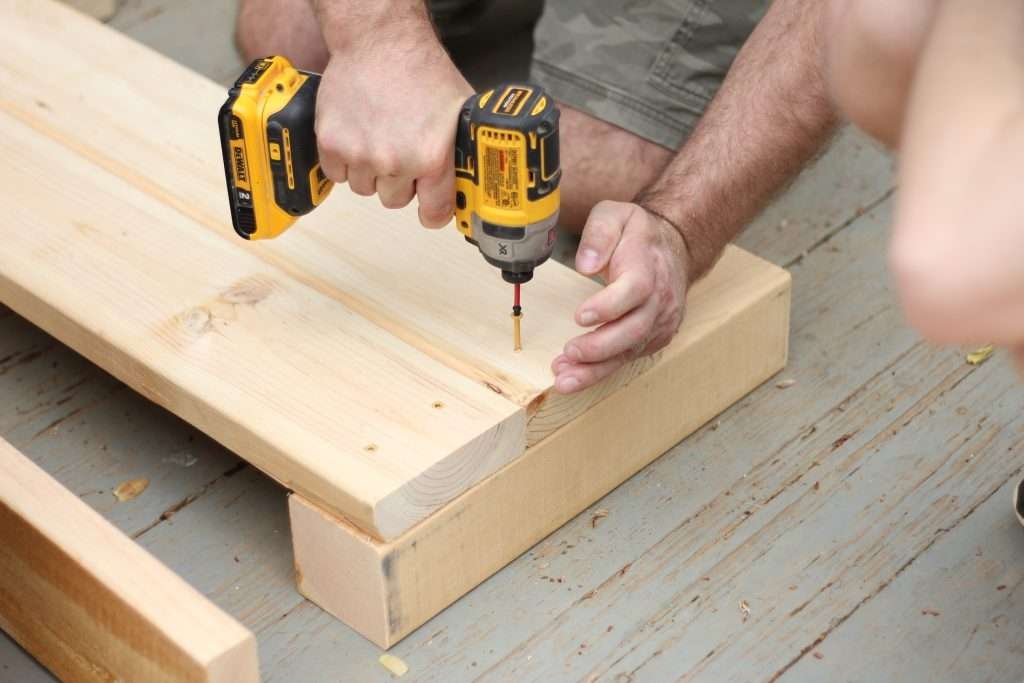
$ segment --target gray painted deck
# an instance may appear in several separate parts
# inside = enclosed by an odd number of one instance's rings
[[[1010,485],[1024,468],[1024,389],[1002,354],[978,367],[966,365],[962,351],[929,347],[902,323],[886,271],[884,249],[892,206],[892,160],[859,135],[845,130],[822,158],[743,235],[740,244],[791,270],[795,278],[791,362],[781,376],[796,382],[784,390],[769,382],[596,504],[610,513],[595,527],[586,511],[391,650],[411,667],[405,680],[628,681],[697,680],[1004,681],[1024,679],[1024,534],[1010,510]],[[300,597],[293,588],[284,490],[181,421],[143,399],[22,319],[0,308],[0,433],[258,635],[263,676],[270,681],[383,681],[393,677],[376,662],[381,651]],[[232,79],[241,66],[229,43],[233,1],[126,0],[112,24],[222,83]],[[0,681],[49,680],[48,674],[0,634]],[[109,490],[121,480],[149,477],[150,489],[131,503],[116,503]]]

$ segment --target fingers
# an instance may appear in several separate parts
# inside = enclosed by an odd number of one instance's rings
[[[594,206],[584,227],[576,257],[576,269],[584,275],[594,275],[602,271],[607,265],[621,238],[624,228],[633,210],[633,205],[617,202],[603,201]]]
[[[376,189],[381,203],[385,208],[394,209],[402,208],[409,204],[415,194],[414,180],[408,178],[389,176],[376,178]]]
[[[605,288],[587,299],[576,311],[576,321],[581,326],[588,327],[619,319],[639,306],[652,295],[654,287],[654,279],[649,270],[640,267],[627,271]]]
[[[348,170],[348,183],[353,192],[359,195],[369,197],[376,193],[376,185],[377,179],[369,169],[365,167],[360,167],[350,166]]]
[[[441,170],[430,175],[417,179],[415,186],[416,193],[419,198],[419,216],[421,224],[425,227],[435,229],[442,228],[450,222],[454,211],[455,187],[454,160],[452,152]]]
[[[575,338],[567,343],[564,350],[564,355],[575,363],[599,363],[628,352],[636,353],[646,347],[652,335],[657,314],[658,304],[655,299],[648,299],[643,306],[634,310],[622,318],[606,323],[597,329]]]
[[[599,382],[621,368],[629,359],[624,354],[598,363],[578,364],[567,362],[560,366],[561,370],[556,377],[555,390],[562,394],[567,394],[581,391]]]

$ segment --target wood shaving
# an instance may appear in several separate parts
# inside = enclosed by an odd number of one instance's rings
[[[966,362],[970,365],[980,365],[989,359],[994,354],[994,346],[990,344],[971,351],[966,356]]]
[[[775,384],[776,388],[781,389],[786,389],[796,384],[796,379],[785,379],[780,381]]]
[[[609,516],[609,510],[602,508],[595,511],[592,515],[591,520],[591,524],[592,528],[596,528],[601,521]]]
[[[379,663],[391,673],[398,677],[404,676],[408,671],[408,667],[404,661],[393,655],[385,653],[379,656]]]
[[[743,615],[743,621],[746,621],[750,617],[751,613],[751,609],[748,603],[744,600],[739,600],[739,607]]]
[[[150,482],[145,478],[139,478],[125,481],[117,485],[112,493],[119,502],[126,502],[135,499],[147,489]]]

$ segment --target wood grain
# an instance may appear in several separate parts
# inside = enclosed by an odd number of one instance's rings
[[[381,545],[295,495],[290,506],[299,591],[382,647],[391,646],[431,617],[771,375],[784,365],[788,340],[789,277],[786,273],[737,249],[731,249],[716,270],[692,292],[689,323],[649,370],[528,451],[524,456],[481,483],[395,541]]]
[[[259,679],[255,637],[104,520],[5,441],[0,443],[0,626],[58,676],[65,680],[230,681],[255,681]]]
[[[89,69],[74,73],[74,81],[58,89],[55,73],[52,88],[41,82],[12,87],[0,100],[10,114],[201,225],[231,241],[234,246],[284,271],[289,277],[334,300],[483,387],[527,409],[531,424],[527,442],[535,443],[588,408],[636,373],[628,368],[591,391],[566,397],[553,394],[550,362],[579,330],[572,319],[575,307],[599,286],[558,263],[546,264],[524,291],[524,350],[518,354],[511,349],[509,313],[511,292],[495,271],[453,230],[429,231],[418,228],[414,206],[402,211],[383,211],[375,199],[359,198],[342,185],[325,204],[280,239],[264,244],[239,243],[227,223],[218,135],[209,120],[225,98],[224,89],[158,56],[105,27],[84,27],[78,17],[47,1],[29,6],[24,0],[4,0],[19,9],[10,23],[11,64],[69,60],[86,46],[94,55]],[[43,21],[54,43],[45,47],[26,36]],[[170,143],[147,134],[150,130],[189,130]],[[81,120],[104,121],[86,139],[78,134]],[[111,97],[89,98],[84,95],[98,89]]]
[[[291,487],[303,490],[387,536],[415,521],[494,468],[521,454],[523,447],[523,410],[385,334],[368,321],[233,247],[232,243],[193,224],[133,188],[117,182],[46,138],[35,138],[18,121],[1,116],[14,134],[3,143],[4,152],[19,165],[10,182],[22,198],[5,233],[11,242],[0,257],[0,291],[11,306],[147,396],[211,434]],[[48,201],[62,186],[74,187],[60,204]],[[189,254],[186,260],[166,258],[181,250]],[[45,170],[61,166],[61,180]]]
[[[638,368],[627,368],[600,386],[571,398],[552,395],[549,362],[574,333],[573,307],[598,286],[555,263],[529,287],[528,350],[516,355],[508,345],[507,284],[452,232],[432,233],[415,228],[411,212],[387,212],[340,189],[337,197],[286,237],[269,245],[251,245],[235,239],[226,222],[217,135],[209,120],[224,96],[222,89],[51,2],[5,1],[12,11],[2,29],[12,51],[1,67],[20,84],[2,93],[0,108],[20,137],[10,147],[42,176],[42,159],[77,174],[75,189],[53,178],[38,177],[19,206],[35,229],[16,243],[26,252],[9,254],[23,269],[9,269],[6,297],[15,309],[79,349],[134,387],[182,415],[279,479],[379,537],[390,539],[523,451],[523,442],[537,442],[633,377]],[[76,290],[30,300],[54,276],[76,280]],[[45,59],[60,66],[35,79],[17,79],[20,70]],[[107,320],[120,335],[105,345],[81,335],[99,335]],[[125,289],[107,274],[117,270],[144,289]],[[79,69],[74,55],[89,46],[90,68]],[[153,130],[184,131],[170,142],[148,133]],[[153,357],[124,359],[144,344]],[[43,200],[60,192],[68,197],[57,207]],[[188,252],[191,258],[167,263],[166,254]],[[107,215],[121,201],[137,210]],[[160,341],[138,338],[140,324]],[[92,250],[106,254],[100,275],[100,258],[82,256]],[[73,316],[47,314],[46,308],[72,310]],[[235,382],[243,372],[258,388]],[[298,420],[305,435],[286,434]],[[84,121],[91,121],[89,137],[79,134]],[[38,256],[60,252],[66,261]],[[209,377],[219,377],[219,388],[209,388]],[[255,390],[248,403],[234,400]],[[45,23],[45,40],[34,36]]]

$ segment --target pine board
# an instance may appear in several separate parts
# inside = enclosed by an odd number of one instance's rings
[[[552,394],[549,362],[575,330],[571,315],[576,304],[598,286],[555,263],[546,266],[528,290],[527,350],[517,355],[509,349],[508,287],[452,230],[436,234],[416,228],[411,212],[388,212],[339,188],[328,205],[274,244],[249,244],[235,238],[228,225],[214,114],[224,97],[223,89],[55,3],[6,0],[9,19],[0,30],[11,51],[0,66],[11,85],[0,98],[0,113],[10,131],[3,150],[25,168],[7,170],[20,198],[5,255],[2,298],[13,308],[151,398],[192,422],[284,483],[381,538],[392,538],[627,382],[638,370],[630,367],[589,392],[566,398]],[[153,131],[175,131],[173,138],[152,135]],[[38,75],[21,79],[26,68]]]
[[[0,439],[0,626],[55,674],[68,681],[144,680],[149,681],[241,682],[259,680],[255,637],[153,558],[6,442]]]

